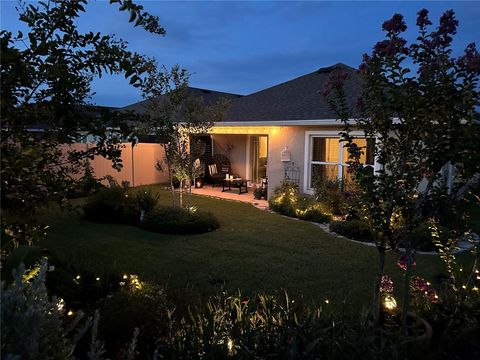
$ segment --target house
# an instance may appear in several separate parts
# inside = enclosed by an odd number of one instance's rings
[[[347,151],[339,140],[339,132],[342,127],[322,94],[331,72],[340,70],[351,74],[344,85],[350,105],[355,103],[361,89],[359,77],[356,70],[344,64],[337,64],[332,66],[321,68],[311,73],[245,96],[200,89],[190,88],[193,96],[202,96],[207,104],[215,101],[222,97],[230,99],[230,107],[222,122],[216,124],[203,138],[207,146],[208,155],[223,154],[229,158],[233,173],[258,184],[264,176],[269,178],[269,193],[286,178],[298,183],[301,191],[308,194],[313,193],[312,180],[317,176],[332,180],[346,178],[348,174],[346,167]],[[374,139],[358,139],[359,144],[366,147],[363,159],[365,164],[375,166],[373,155]],[[143,112],[145,107],[145,101],[127,106],[123,109]]]
[[[231,160],[234,173],[258,183],[261,177],[268,176],[270,193],[286,177],[298,183],[301,191],[312,194],[312,181],[315,176],[333,180],[345,178],[349,174],[345,171],[347,152],[339,141],[339,132],[342,127],[322,94],[331,72],[340,70],[351,75],[344,85],[350,105],[355,104],[361,88],[357,70],[343,64],[336,64],[260,91],[234,100],[223,122],[215,125],[211,134],[214,153],[232,143]],[[373,152],[373,140],[359,140],[363,146],[368,146],[364,159],[366,164],[374,165]]]

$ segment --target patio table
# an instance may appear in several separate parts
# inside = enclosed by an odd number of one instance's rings
[[[247,185],[248,181],[247,179],[238,178],[234,178],[232,179],[223,179],[222,184],[222,192],[229,191],[231,191],[233,187],[234,188],[238,188],[239,190],[239,195],[245,193],[249,192],[248,191]]]

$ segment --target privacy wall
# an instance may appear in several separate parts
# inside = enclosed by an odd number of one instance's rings
[[[131,186],[135,186],[151,184],[168,182],[168,177],[167,173],[158,171],[155,167],[156,162],[164,159],[164,151],[161,145],[148,143],[139,143],[132,148],[131,143],[124,143],[121,156],[123,167],[120,172],[113,169],[110,161],[102,157],[96,157],[91,163],[95,178],[102,178],[110,174],[119,184],[123,181],[129,181]],[[75,144],[69,147],[65,147],[65,150],[69,148],[79,150],[84,150],[94,145],[89,144]]]

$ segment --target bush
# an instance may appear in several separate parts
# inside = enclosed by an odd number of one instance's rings
[[[136,224],[139,220],[140,213],[136,207],[135,200],[128,196],[128,193],[121,187],[116,186],[114,187],[102,189],[97,193],[89,198],[83,207],[85,218],[90,221],[106,223]]]
[[[413,245],[417,250],[424,251],[438,251],[437,247],[434,243],[434,238],[430,229],[430,224],[427,222],[421,224],[414,229],[410,235],[410,240]],[[449,236],[449,230],[446,228],[441,226],[437,226],[438,233],[440,242],[444,243],[444,242]]]
[[[297,185],[289,182],[284,181],[280,186],[275,189],[273,197],[269,201],[269,205],[270,209],[281,214],[286,216],[298,218],[302,220],[311,221],[319,223],[326,223],[331,220],[330,216],[323,205],[314,201],[313,199],[306,197],[301,197],[299,193]]]
[[[351,184],[347,184],[338,180],[325,180],[321,178],[316,178],[313,182],[314,191],[316,200],[321,203],[324,204],[333,215],[345,216],[354,208],[356,207],[356,198],[354,186]]]
[[[326,223],[330,222],[331,218],[329,215],[325,214],[325,212],[321,207],[320,205],[311,205],[306,208],[307,209],[297,211],[297,217],[302,220],[310,221],[318,223]]]
[[[150,189],[142,191],[139,191],[135,193],[135,201],[137,208],[140,212],[143,211],[146,213],[148,213],[154,210],[158,203],[158,202],[160,195],[159,193],[155,193]]]
[[[82,330],[78,322],[64,321],[65,310],[62,299],[50,298],[45,285],[45,278],[48,267],[46,261],[42,261],[42,264],[29,271],[25,271],[25,267],[20,267],[14,282],[9,287],[4,288],[5,283],[2,283],[1,300],[1,344],[2,358],[9,359],[70,359],[75,349],[77,340],[88,330],[87,326]],[[73,337],[75,331],[79,332]]]
[[[374,239],[374,235],[369,225],[361,220],[352,220],[350,221],[335,221],[330,223],[330,230],[336,233],[344,236],[348,238],[366,242],[372,242]]]
[[[99,331],[100,337],[105,340],[106,348],[113,355],[121,351],[122,346],[130,340],[136,329],[140,330],[141,336],[138,340],[137,347],[137,351],[142,354],[153,354],[155,350],[155,342],[152,340],[161,335],[161,327],[166,325],[166,295],[163,289],[155,285],[139,282],[136,288],[128,285],[130,279],[124,279],[122,283],[125,283],[124,287],[110,296],[103,305],[101,312]]]
[[[67,193],[67,197],[73,199],[71,198],[76,198],[83,197],[95,192],[104,187],[99,180],[94,177],[92,168],[88,163],[85,168],[84,175],[76,182],[74,187],[70,189]]]
[[[270,209],[281,214],[292,217],[296,217],[296,211],[298,199],[299,191],[298,186],[295,184],[287,181],[283,181],[281,185],[275,188],[273,196],[269,201],[269,205]]]
[[[155,232],[173,234],[190,234],[203,233],[215,230],[219,227],[219,223],[215,216],[211,213],[194,209],[187,209],[178,207],[162,206],[145,215],[144,221],[139,225],[144,229]]]

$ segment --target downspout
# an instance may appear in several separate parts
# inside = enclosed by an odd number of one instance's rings
[[[137,141],[136,137],[132,142],[131,144],[132,148],[131,156],[132,158],[132,187],[136,186],[135,185],[135,175],[134,152],[134,146],[136,145]]]

